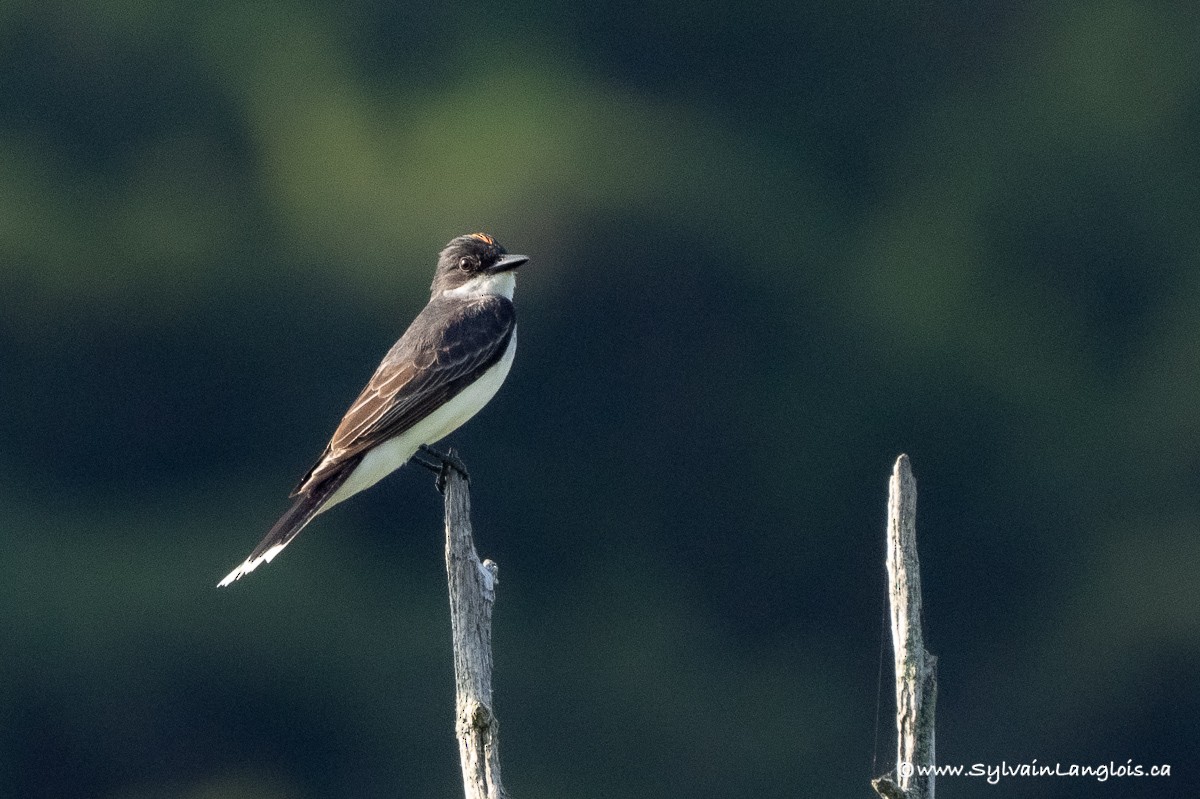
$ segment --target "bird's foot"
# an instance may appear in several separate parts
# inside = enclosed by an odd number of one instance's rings
[[[469,480],[469,474],[463,462],[457,455],[456,451],[452,448],[443,453],[427,445],[423,444],[417,449],[421,455],[414,454],[413,461],[422,466],[436,473],[435,485],[439,493],[445,493],[446,484],[450,469],[457,471],[465,480]]]

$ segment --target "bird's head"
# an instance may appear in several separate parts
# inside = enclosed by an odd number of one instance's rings
[[[490,235],[483,233],[474,233],[454,238],[441,252],[431,291],[433,296],[443,295],[464,297],[491,294],[505,295],[511,300],[515,279],[514,271],[529,260],[527,256],[510,254]]]

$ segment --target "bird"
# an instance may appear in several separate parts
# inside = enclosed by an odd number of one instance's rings
[[[529,261],[526,255],[509,254],[490,234],[474,233],[453,238],[439,255],[428,303],[382,360],[370,380],[346,412],[323,452],[292,492],[293,503],[250,554],[217,585],[224,588],[276,557],[316,516],[374,484],[409,461],[420,448],[424,450],[464,424],[493,398],[509,373],[516,351],[517,327],[513,298],[517,269]]]

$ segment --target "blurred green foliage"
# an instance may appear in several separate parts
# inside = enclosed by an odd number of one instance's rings
[[[502,569],[496,624],[497,696],[509,789],[523,797],[870,795],[867,780],[891,758],[890,691],[875,729],[885,480],[896,453],[912,455],[920,487],[928,636],[941,659],[938,756],[943,763],[1169,763],[1185,774],[1199,737],[1200,359],[1198,18],[1179,5],[1122,1],[1021,4],[613,4],[171,3],[9,3],[0,6],[0,698],[0,796],[211,799],[459,794],[438,501],[426,475],[405,471],[314,524],[282,559],[226,592],[212,586],[257,541],[375,363],[423,302],[436,252],[452,235],[483,229],[532,258],[518,289],[522,351],[501,396],[453,439],[471,467],[478,544]],[[1173,780],[943,781],[960,796],[1163,796],[1179,789]]]

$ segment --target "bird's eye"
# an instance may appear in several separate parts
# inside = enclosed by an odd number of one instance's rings
[[[458,268],[463,271],[472,271],[477,265],[476,259],[470,256],[466,256],[461,258],[458,264]]]

